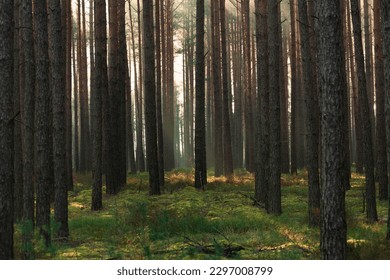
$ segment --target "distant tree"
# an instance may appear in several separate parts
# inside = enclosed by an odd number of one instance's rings
[[[309,23],[307,9],[307,0],[298,0],[300,29],[301,41],[301,52],[303,68],[303,72],[304,94],[306,102],[306,121],[307,127],[306,144],[306,158],[308,173],[309,196],[308,201],[308,205],[309,223],[312,225],[319,225],[319,220],[320,197],[319,176],[319,164],[318,160],[319,135],[319,120],[318,118],[319,112],[317,90],[314,82],[312,72],[317,70],[311,66],[315,65],[310,46],[310,42]]]
[[[141,99],[142,92],[139,91],[137,69],[136,43],[135,38],[135,30],[133,22],[132,9],[131,5],[129,0],[129,11],[130,25],[131,41],[133,56],[134,80],[135,109],[136,119],[136,162],[138,171],[143,172],[145,171],[145,164],[143,143],[142,112],[143,112]],[[141,55],[139,58],[139,65],[141,72],[142,70]],[[140,45],[137,52],[141,53],[143,51]],[[139,39],[139,44],[141,43],[141,39]]]
[[[127,73],[126,69],[128,64],[127,61],[127,52],[126,31],[125,0],[117,0],[118,9],[117,7],[118,19],[118,94],[118,111],[119,115],[118,128],[118,136],[119,145],[117,145],[118,162],[116,165],[117,167],[116,176],[118,176],[120,186],[126,185],[127,175],[126,157],[127,153],[126,136],[126,83]]]
[[[222,107],[221,85],[220,58],[220,37],[219,14],[219,1],[211,1],[211,21],[212,23],[211,28],[212,38],[211,42],[212,46],[212,65],[213,87],[214,115],[214,146],[215,168],[215,176],[218,177],[223,174],[223,140],[222,136],[223,130],[223,125],[222,118],[223,120]]]
[[[291,78],[291,126],[290,130],[291,136],[290,135],[291,147],[291,173],[296,175],[297,171],[297,141],[296,137],[297,117],[296,118],[297,112],[297,67],[297,62],[296,39],[296,29],[295,4],[296,0],[291,0],[290,3],[291,34],[290,49],[290,56]]]
[[[49,66],[48,43],[47,1],[43,0],[34,2],[34,8],[35,56],[36,68],[35,119],[35,139],[36,161],[35,167],[36,173],[36,223],[40,233],[45,241],[46,245],[49,245],[51,241],[50,222],[50,195],[54,184],[53,179],[53,174],[52,131],[52,112],[51,97],[49,85]]]
[[[254,172],[255,166],[254,157],[255,159],[254,142],[253,110],[252,105],[252,71],[251,44],[251,32],[250,25],[251,27],[250,10],[250,0],[242,0],[241,3],[242,36],[243,59],[244,83],[243,99],[244,105],[244,117],[245,125],[244,129],[245,137],[245,165],[246,169],[250,172]]]
[[[85,0],[78,0],[77,4],[78,6],[78,35],[77,62],[79,78],[79,101],[80,123],[80,168],[80,172],[84,173],[91,169],[89,163],[90,161],[89,154],[90,143],[89,106],[88,81],[87,51],[87,46],[86,21],[85,4]]]
[[[206,153],[206,138],[205,115],[205,64],[204,45],[205,23],[205,18],[204,11],[205,13],[204,0],[197,0],[196,7],[196,51],[195,78],[196,104],[195,111],[196,109],[195,122],[195,187],[200,190],[207,182]]]
[[[321,113],[321,125],[322,129],[321,140],[321,157],[322,161],[321,168],[321,177],[322,181],[321,192],[321,255],[323,259],[345,259],[346,255],[346,230],[345,207],[345,189],[343,185],[345,150],[345,138],[347,136],[344,130],[345,115],[343,111],[344,98],[346,97],[346,80],[344,68],[343,54],[344,50],[342,34],[341,21],[340,2],[336,0],[330,0],[328,1],[315,1],[316,26],[318,46],[318,59],[319,71],[318,76],[319,86],[321,90],[321,99],[320,103]]]
[[[1,260],[14,258],[13,247],[13,225],[14,221],[13,204],[13,187],[14,183],[13,179],[13,129],[14,125],[13,108],[13,58],[14,54],[13,41],[13,32],[14,28],[13,23],[13,0],[2,0],[0,3],[0,55],[1,59],[0,76],[0,167],[0,256]]]
[[[143,22],[144,30],[143,28],[144,52],[145,74],[144,80],[145,98],[145,118],[147,159],[149,174],[149,182],[150,188],[149,193],[152,195],[159,195],[160,193],[158,160],[157,133],[156,106],[155,68],[155,47],[154,40],[153,17],[153,1],[143,0]]]
[[[365,65],[362,41],[361,21],[359,9],[359,4],[358,0],[351,0],[351,13],[352,17],[354,38],[355,54],[358,78],[358,98],[359,110],[361,115],[361,119],[363,123],[363,154],[365,170],[365,183],[367,218],[369,222],[374,222],[378,220],[376,205],[376,200],[374,170],[375,165],[372,141],[372,133],[370,113],[368,97],[366,76],[365,73]]]
[[[60,0],[51,0],[48,4],[48,18],[50,70],[50,77],[51,93],[53,100],[53,151],[54,175],[55,197],[54,209],[55,213],[55,221],[60,225],[56,236],[61,239],[67,239],[69,235],[68,218],[68,190],[66,172],[66,127],[65,104],[65,74],[63,65],[67,62],[63,61],[65,57],[61,54],[66,42],[62,42],[61,15],[61,5]]]
[[[160,184],[162,187],[165,183],[164,172],[164,148],[163,125],[162,102],[162,89],[161,56],[161,33],[160,10],[160,0],[156,0],[155,13],[156,38],[156,94],[157,118],[158,140],[158,151],[159,173]]]
[[[385,101],[386,126],[386,131],[387,135],[390,135],[390,126],[387,124],[390,124],[390,31],[390,0],[382,0],[382,25],[383,47],[384,63],[385,85],[385,92],[386,96]],[[387,145],[388,172],[389,172],[390,162],[390,137],[387,137],[386,143]],[[387,227],[387,239],[390,240],[390,198],[389,200],[389,209]]]
[[[280,120],[280,86],[279,81],[280,69],[279,65],[280,61],[279,57],[280,53],[279,48],[279,25],[278,6],[280,3],[272,0],[268,0],[268,50],[269,54],[268,58],[269,68],[269,137],[270,148],[269,169],[268,203],[267,207],[267,211],[272,214],[281,214],[282,210],[281,201],[281,165]]]
[[[232,146],[231,139],[231,131],[229,109],[229,84],[228,69],[227,36],[226,32],[227,26],[226,21],[225,0],[220,0],[220,14],[221,36],[221,41],[222,63],[222,85],[223,119],[223,145],[224,171],[224,175],[228,176],[233,174]]]
[[[72,96],[72,42],[73,38],[72,25],[73,20],[72,13],[72,5],[71,0],[63,0],[62,3],[62,11],[63,41],[66,42],[66,48],[63,50],[66,62],[65,66],[66,92],[65,106],[66,116],[66,142],[67,178],[67,185],[69,190],[73,190],[73,177],[72,170],[73,166],[72,161],[72,108],[71,104]]]

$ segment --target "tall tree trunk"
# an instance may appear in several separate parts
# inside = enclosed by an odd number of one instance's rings
[[[125,0],[117,0],[118,26],[118,94],[118,111],[119,115],[118,130],[118,136],[119,144],[117,147],[118,162],[116,171],[118,178],[120,186],[126,185],[127,177],[127,162],[126,127],[126,81],[127,77],[126,73],[127,59],[126,27],[125,8]]]
[[[102,168],[103,120],[103,111],[102,107],[103,101],[103,97],[108,95],[107,58],[107,36],[106,7],[106,0],[95,0],[94,5],[94,16],[95,38],[95,68],[96,70],[95,75],[96,81],[94,93],[94,102],[92,123],[94,132],[93,139],[93,173],[92,198],[91,209],[95,211],[102,209]]]
[[[211,6],[212,38],[212,53],[213,59],[212,63],[213,71],[214,105],[215,116],[214,119],[214,142],[215,164],[215,176],[217,177],[223,175],[223,166],[222,125],[222,107],[221,109],[222,102],[220,88],[220,66],[218,57],[220,52],[219,41],[219,15],[218,10],[219,5],[219,1],[213,1]]]
[[[23,219],[29,223],[34,224],[34,198],[35,194],[34,189],[34,110],[35,103],[34,101],[35,93],[35,73],[34,50],[33,34],[32,13],[32,5],[31,1],[22,1],[21,12],[21,24],[25,27],[22,31],[22,48],[24,59],[23,69],[24,77],[23,76],[24,81],[22,89],[24,102],[23,129],[23,166],[23,192],[24,196],[23,203]]]
[[[220,16],[221,34],[222,68],[222,73],[223,89],[222,93],[223,107],[223,136],[224,158],[224,175],[229,176],[233,174],[232,146],[231,139],[230,117],[229,114],[229,84],[228,71],[227,42],[226,27],[225,4],[225,0],[220,0]]]
[[[281,161],[282,159],[281,172],[284,173],[290,173],[290,162],[289,127],[289,107],[288,72],[288,54],[287,50],[288,46],[288,35],[286,31],[284,31],[288,28],[283,28],[283,29],[280,35],[280,53],[280,66],[281,70],[280,74],[281,98]]]
[[[65,74],[63,65],[66,63],[63,59],[63,48],[66,42],[62,42],[61,13],[61,5],[60,0],[53,0],[48,3],[49,49],[50,65],[51,93],[53,100],[53,147],[54,177],[55,194],[54,213],[55,221],[60,225],[56,234],[59,239],[67,239],[69,235],[68,218],[68,190],[66,172],[66,127],[65,104]]]
[[[297,74],[296,43],[296,31],[295,24],[296,26],[295,13],[295,0],[291,0],[290,3],[291,32],[290,58],[291,76],[291,132],[290,130],[291,136],[290,135],[291,145],[291,173],[296,175],[297,171],[297,149],[296,136],[297,116],[296,118],[297,112]]]
[[[344,129],[345,116],[343,107],[346,89],[346,81],[343,54],[344,49],[342,36],[340,2],[336,0],[331,0],[327,1],[315,1],[315,8],[316,24],[318,47],[318,61],[319,69],[318,78],[321,95],[320,106],[322,111],[321,120],[322,131],[321,136],[322,159],[321,172],[322,185],[321,190],[321,254],[323,259],[345,259],[346,255],[346,231],[345,208],[345,189],[343,185],[344,177],[344,162],[346,157],[345,148],[345,141],[346,133]]]
[[[205,58],[204,51],[205,17],[204,12],[205,14],[204,0],[197,0],[196,5],[196,62],[195,66],[196,70],[195,74],[196,76],[195,88],[196,94],[196,104],[195,127],[195,188],[199,189],[203,188],[207,181],[206,154],[206,137],[205,114]]]
[[[79,90],[80,122],[80,172],[85,173],[89,168],[89,128],[90,130],[89,123],[88,80],[87,60],[86,35],[85,4],[85,0],[78,0],[78,16],[79,20],[78,25],[79,30],[78,51],[78,60],[79,82]]]
[[[135,106],[136,116],[136,156],[136,160],[138,171],[143,172],[145,171],[145,163],[143,146],[143,142],[142,113],[142,102],[140,102],[137,71],[137,67],[136,62],[137,62],[136,55],[136,51],[133,21],[132,16],[132,9],[129,1],[129,13],[130,21],[131,37],[133,53],[134,77]],[[143,48],[140,47],[138,49],[140,53]],[[139,60],[139,64],[142,64],[140,58]]]
[[[319,142],[318,138],[319,134],[319,122],[318,117],[319,113],[317,92],[314,86],[312,72],[316,70],[312,68],[314,60],[310,48],[310,43],[309,24],[307,10],[307,0],[298,0],[299,10],[299,20],[301,24],[301,48],[303,67],[304,95],[306,102],[306,113],[307,133],[306,138],[307,144],[306,155],[308,174],[309,195],[308,202],[308,212],[310,225],[319,225],[320,195],[319,181],[318,148]]]
[[[282,211],[281,204],[281,167],[280,163],[281,159],[280,130],[280,88],[279,81],[280,69],[279,65],[280,61],[279,56],[279,34],[278,34],[280,26],[278,12],[278,7],[279,3],[272,0],[268,0],[268,49],[269,55],[268,59],[269,67],[269,125],[270,129],[269,134],[270,147],[269,170],[269,176],[268,199],[267,211],[272,214],[280,215]]]
[[[251,36],[250,23],[250,0],[242,0],[241,3],[242,21],[243,45],[243,49],[245,76],[244,98],[243,98],[245,106],[244,105],[245,127],[245,157],[246,169],[251,172],[255,171],[254,170],[254,139],[253,130],[254,132],[253,123],[252,98],[252,81],[251,77],[252,73],[251,68],[251,59],[250,40]]]
[[[35,122],[36,168],[36,222],[40,232],[45,241],[47,247],[51,241],[50,224],[50,195],[53,184],[53,162],[51,122],[52,115],[49,82],[49,67],[48,44],[47,3],[47,1],[34,1],[34,30],[36,34],[35,43],[36,73],[36,85]]]
[[[14,97],[14,115],[18,115],[15,118],[13,139],[14,137],[14,215],[16,221],[20,221],[22,217],[23,207],[23,165],[22,152],[23,154],[21,123],[20,121],[23,117],[24,112],[21,110],[22,108],[23,99],[21,89],[21,83],[23,83],[21,63],[22,63],[23,59],[21,51],[20,28],[20,0],[15,0],[14,3],[14,42],[14,75],[13,91]]]
[[[358,96],[359,110],[361,115],[361,119],[363,123],[363,154],[366,178],[365,181],[366,185],[365,192],[367,212],[367,218],[370,223],[377,221],[378,219],[376,207],[375,181],[374,174],[374,167],[375,165],[373,153],[371,122],[368,97],[366,76],[364,71],[365,67],[362,40],[361,21],[359,9],[359,4],[358,0],[351,0],[351,12],[353,24],[355,50],[355,54],[358,78]]]
[[[72,38],[73,34],[72,29],[72,5],[71,0],[64,0],[63,3],[63,7],[62,11],[64,19],[63,26],[63,31],[64,41],[66,41],[66,47],[64,51],[65,55],[66,63],[65,68],[66,66],[65,80],[66,78],[66,90],[65,88],[66,96],[65,102],[66,122],[66,160],[67,164],[66,168],[67,184],[68,190],[73,190],[72,157],[72,108],[71,104],[72,96],[72,75],[71,71],[72,67]]]
[[[162,106],[162,89],[161,78],[162,80],[161,73],[161,44],[160,11],[160,0],[156,0],[155,13],[156,37],[156,102],[157,110],[156,114],[157,119],[158,143],[158,154],[159,176],[159,180],[160,186],[164,186],[165,182],[164,173],[164,148],[163,129]]]
[[[375,83],[376,105],[376,171],[376,177],[379,183],[379,200],[386,200],[388,197],[388,182],[386,150],[386,135],[385,112],[385,102],[384,83],[385,79],[384,76],[383,53],[381,25],[381,0],[374,0],[374,31],[375,67]]]
[[[255,181],[255,196],[256,200],[262,203],[266,203],[267,201],[268,184],[270,143],[269,140],[269,82],[268,78],[269,74],[268,63],[257,63],[257,76],[258,90],[257,97],[258,101],[257,112],[258,116],[257,125],[257,153]],[[257,51],[257,61],[268,61],[268,52],[267,7],[267,1],[256,0],[256,29]]]
[[[0,217],[0,227],[1,231],[0,246],[0,259],[11,259],[14,257],[13,248],[13,225],[14,221],[13,204],[13,187],[14,183],[13,172],[13,130],[14,126],[13,109],[13,58],[14,54],[13,43],[13,32],[14,28],[13,23],[13,0],[0,1],[0,53],[2,64],[0,68],[0,159],[0,213],[2,213]]]
[[[79,149],[79,115],[78,111],[79,107],[79,92],[78,73],[76,65],[76,49],[75,38],[72,43],[73,61],[73,66],[74,94],[73,99],[74,103],[73,108],[74,106],[74,133],[73,137],[74,155],[74,159],[75,171],[79,171],[80,170]]]
[[[390,124],[390,0],[382,0],[382,25],[383,47],[384,66],[385,82],[385,108],[386,120],[387,124]],[[386,144],[387,149],[388,171],[389,173],[390,161],[390,137],[387,137]],[[389,197],[389,206],[387,228],[387,240],[390,240],[390,195]],[[390,126],[386,125],[386,131],[387,135],[390,135]]]
[[[153,1],[143,0],[143,24],[144,28],[143,32],[145,73],[144,81],[145,95],[145,118],[147,149],[147,159],[149,174],[149,184],[150,188],[149,193],[152,195],[160,195],[159,175],[158,158],[157,135],[156,106],[155,68],[155,49],[154,40],[153,17]]]
[[[364,43],[365,71],[367,87],[367,92],[369,108],[369,114],[371,122],[371,129],[372,133],[371,134],[374,141],[375,131],[375,121],[374,102],[375,104],[373,81],[373,62],[372,53],[373,55],[372,46],[371,25],[370,14],[370,10],[372,10],[371,2],[369,6],[369,0],[364,0],[363,8],[364,12],[363,17],[363,22],[364,30],[362,27],[362,32],[364,32]],[[377,147],[373,146],[374,156],[374,163],[375,161],[375,151]]]

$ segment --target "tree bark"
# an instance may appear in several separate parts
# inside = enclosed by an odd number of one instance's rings
[[[384,66],[385,84],[385,105],[386,123],[387,123],[386,127],[386,131],[387,135],[390,135],[390,126],[388,125],[390,122],[390,0],[382,0],[382,25],[383,47]],[[387,137],[386,144],[387,149],[388,171],[389,173],[390,161],[390,137]],[[387,228],[387,240],[390,240],[390,198],[389,200],[389,206]]]
[[[102,199],[102,170],[103,122],[103,97],[108,95],[107,58],[107,36],[106,7],[106,0],[95,0],[94,5],[94,16],[95,38],[95,68],[96,70],[95,75],[96,81],[94,93],[94,106],[93,110],[94,112],[92,121],[94,133],[93,140],[93,172],[92,199],[91,210],[96,211],[101,210],[103,206]]]
[[[211,4],[211,17],[212,27],[211,25],[212,33],[212,65],[214,97],[214,111],[215,115],[214,120],[214,145],[215,167],[215,176],[218,177],[223,174],[223,160],[222,131],[223,127],[222,118],[222,110],[221,106],[222,102],[220,87],[220,65],[219,61],[220,47],[219,35],[220,31],[219,24],[219,14],[218,12],[219,2],[214,0]]]
[[[159,175],[159,180],[160,186],[164,186],[165,182],[164,173],[164,149],[163,128],[162,105],[162,100],[161,67],[161,44],[160,11],[160,0],[156,0],[155,12],[156,32],[156,93],[157,119],[158,141],[158,153]]]
[[[222,65],[222,74],[223,88],[222,92],[223,110],[223,145],[224,149],[223,153],[224,165],[224,175],[229,176],[233,174],[232,150],[231,135],[230,119],[229,110],[229,82],[228,71],[227,42],[226,27],[225,4],[225,0],[220,0],[220,14],[221,36]]]
[[[268,0],[268,49],[269,55],[268,59],[269,65],[269,120],[270,129],[269,134],[270,148],[269,171],[268,203],[267,210],[269,213],[278,215],[282,213],[281,200],[281,160],[280,127],[280,86],[279,81],[280,69],[279,65],[280,61],[279,57],[280,53],[279,48],[279,28],[278,3],[272,0]]]
[[[206,141],[205,106],[205,58],[204,51],[205,17],[204,13],[205,9],[204,4],[204,0],[197,0],[196,7],[196,63],[195,65],[196,69],[195,71],[196,79],[195,83],[196,99],[195,131],[195,188],[199,189],[203,188],[207,181],[206,156]]]
[[[40,232],[45,241],[47,247],[51,241],[50,224],[50,197],[52,186],[54,185],[53,178],[53,172],[52,131],[51,124],[52,115],[49,82],[49,67],[48,44],[47,3],[47,1],[34,1],[34,30],[36,34],[35,43],[36,73],[36,85],[35,122],[36,176],[36,222]]]
[[[295,11],[295,0],[291,0],[290,3],[291,32],[290,58],[291,76],[291,127],[290,131],[291,135],[290,138],[291,144],[291,174],[297,174],[297,139],[296,135],[297,119],[297,69],[296,46],[296,31],[295,24],[296,26]]]
[[[35,194],[34,187],[34,124],[35,74],[34,48],[33,35],[32,12],[32,5],[31,1],[22,1],[21,12],[21,24],[25,27],[22,31],[22,48],[24,59],[24,81],[22,91],[24,94],[24,108],[23,123],[25,124],[23,127],[23,166],[23,191],[24,195],[23,204],[23,219],[34,225],[34,196]]]
[[[315,1],[315,6],[318,53],[318,62],[319,68],[318,79],[321,92],[320,106],[322,111],[321,118],[321,125],[322,129],[321,140],[322,155],[321,174],[322,183],[321,192],[321,255],[323,259],[345,259],[346,255],[346,230],[345,207],[345,189],[343,185],[344,167],[344,162],[346,157],[345,148],[345,138],[347,136],[344,130],[345,115],[343,112],[343,107],[346,89],[346,80],[344,67],[343,54],[344,49],[342,36],[340,2],[336,0],[331,0],[327,1]]]
[[[49,48],[50,66],[51,72],[50,76],[51,82],[51,93],[53,100],[53,144],[54,182],[55,190],[54,217],[56,222],[59,223],[59,228],[56,234],[59,239],[67,239],[69,235],[68,218],[68,192],[66,172],[66,129],[65,106],[65,74],[63,65],[65,64],[62,53],[65,42],[62,42],[61,13],[61,5],[60,0],[51,0],[48,4]]]
[[[159,195],[160,193],[158,160],[157,131],[156,106],[155,68],[155,46],[154,41],[153,18],[153,1],[143,0],[143,24],[144,28],[143,33],[143,38],[144,44],[143,48],[144,52],[145,74],[144,78],[145,98],[145,113],[146,139],[147,159],[149,174],[149,183],[150,189],[149,191],[150,195]]]
[[[385,79],[384,74],[383,55],[383,51],[381,25],[381,0],[374,0],[374,38],[375,60],[375,83],[376,105],[376,177],[379,184],[379,200],[386,200],[388,197],[388,184],[387,163],[386,135],[385,112],[385,94],[384,83]]]
[[[14,218],[13,207],[13,187],[14,183],[13,172],[13,130],[14,126],[13,109],[13,58],[14,54],[13,43],[13,0],[7,0],[5,1],[0,1],[0,55],[1,59],[0,76],[0,167],[0,259],[13,259],[14,255],[13,250],[13,228]]]
[[[255,199],[263,204],[267,202],[269,164],[269,148],[270,144],[269,139],[269,83],[268,79],[269,75],[268,63],[257,63],[257,75],[258,91],[257,95],[258,105],[257,116],[258,114],[257,125],[257,149],[256,147],[257,154],[255,180]],[[267,1],[256,0],[256,30],[257,52],[257,61],[268,61],[268,45],[267,22]]]

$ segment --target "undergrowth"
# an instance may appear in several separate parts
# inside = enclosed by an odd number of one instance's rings
[[[282,201],[283,213],[279,216],[268,215],[264,209],[253,205],[254,179],[253,175],[243,170],[237,170],[234,176],[217,178],[210,176],[207,187],[202,191],[195,190],[193,186],[193,170],[183,169],[166,173],[166,182],[161,196],[148,196],[148,177],[146,173],[129,175],[126,187],[117,195],[103,195],[104,210],[97,212],[90,211],[91,191],[90,174],[75,176],[75,189],[69,193],[69,218],[70,238],[66,243],[54,240],[48,248],[30,225],[20,224],[16,226],[15,246],[18,258],[39,259],[320,259],[319,241],[320,235],[319,228],[308,227],[307,206],[307,173],[302,171],[295,175],[282,175]],[[379,223],[367,225],[362,208],[362,201],[364,178],[353,173],[351,190],[347,192],[346,207],[348,230],[348,259],[390,259],[390,249],[386,239],[387,202],[378,202]],[[31,236],[31,242],[23,242],[23,236]],[[58,225],[53,224],[53,236]]]

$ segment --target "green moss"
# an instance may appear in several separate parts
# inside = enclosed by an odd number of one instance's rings
[[[283,213],[279,216],[268,215],[265,210],[254,206],[250,198],[254,191],[254,180],[253,175],[243,170],[236,170],[235,175],[229,178],[209,178],[209,183],[204,192],[193,189],[193,170],[174,170],[166,174],[166,185],[161,196],[148,196],[148,173],[128,176],[127,186],[116,196],[104,195],[103,200],[104,210],[97,212],[90,211],[91,191],[90,175],[75,175],[76,182],[74,191],[69,193],[69,219],[70,237],[67,242],[53,242],[52,248],[44,248],[38,234],[34,233],[32,228],[25,224],[17,225],[15,243],[18,258],[22,258],[24,250],[30,252],[29,258],[46,259],[235,259],[319,259],[319,228],[308,227],[307,204],[307,173],[301,170],[297,175],[282,175],[282,201]],[[349,259],[390,259],[389,247],[384,239],[386,234],[387,202],[378,202],[379,223],[372,225],[366,224],[365,215],[362,211],[362,197],[364,177],[352,174],[352,189],[347,192],[346,208],[348,228]],[[29,234],[34,236],[31,242],[23,244],[22,239],[23,234]],[[234,251],[229,253],[229,248],[241,248]]]

